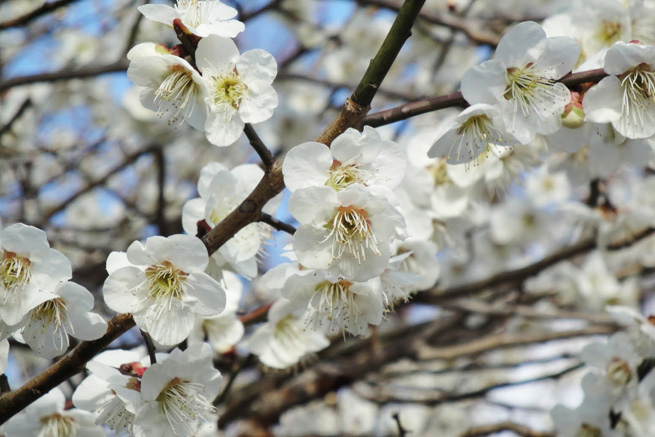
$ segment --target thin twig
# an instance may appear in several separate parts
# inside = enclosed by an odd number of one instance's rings
[[[523,437],[555,437],[555,434],[550,432],[543,432],[535,431],[524,425],[512,422],[507,421],[499,423],[479,426],[471,428],[460,437],[479,437],[499,433],[505,431],[509,431]]]
[[[143,338],[147,348],[150,360],[151,365],[156,363],[157,362],[156,357],[156,348],[150,334],[140,329],[140,332]]]
[[[57,9],[80,0],[60,0],[47,3],[45,3],[41,6],[21,16],[0,23],[0,31],[3,30],[14,27],[18,27],[26,24]]]
[[[392,417],[396,423],[397,428],[399,437],[406,437],[409,431],[405,429],[402,425],[400,418],[400,416],[398,412],[392,413]]]
[[[267,169],[272,167],[275,162],[275,159],[270,151],[263,142],[256,132],[253,127],[250,123],[246,123],[244,127],[244,132],[249,140],[250,144],[257,153],[262,161],[264,165]]]
[[[260,221],[268,224],[273,227],[277,230],[286,232],[290,235],[294,235],[297,229],[293,226],[284,222],[283,222],[267,213],[261,213]]]
[[[417,101],[408,103],[375,113],[371,114],[364,118],[363,124],[375,127],[389,124],[423,114],[450,107],[465,107],[469,105],[463,97],[461,92],[456,92],[451,94],[424,99]],[[608,75],[602,69],[596,69],[577,73],[569,74],[565,76],[558,81],[570,88],[584,83],[593,82],[598,82]]]
[[[1,374],[0,377],[0,395],[11,392],[11,389],[8,380],[7,376],[5,374]]]

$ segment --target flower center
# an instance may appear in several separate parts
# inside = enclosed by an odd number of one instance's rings
[[[530,116],[530,110],[532,106],[545,108],[548,107],[548,98],[552,93],[551,89],[554,85],[555,81],[539,75],[535,70],[533,64],[531,63],[522,68],[511,67],[507,69],[507,76],[508,84],[506,88],[504,96],[506,100],[513,100],[515,105],[515,110],[520,108],[525,117]],[[538,115],[541,111],[536,111]]]
[[[340,191],[355,183],[362,183],[371,178],[373,172],[360,168],[360,163],[352,162],[342,164],[339,160],[334,160],[330,170],[330,175],[325,185],[332,187],[336,191]]]
[[[238,111],[244,94],[247,89],[247,86],[241,82],[236,71],[232,70],[226,74],[214,78],[213,85],[213,90],[211,94],[211,100],[217,105],[228,106]]]
[[[314,294],[309,304],[314,307],[314,311],[307,320],[307,324],[321,325],[327,320],[331,332],[335,322],[343,326],[348,324],[352,320],[356,323],[362,312],[358,307],[356,300],[356,296],[350,289],[352,282],[342,279],[334,283],[328,281],[324,281],[316,285]]]
[[[339,260],[346,249],[357,259],[359,263],[366,260],[366,251],[370,249],[374,254],[380,255],[376,238],[373,231],[365,210],[351,206],[343,207],[337,208],[337,212],[331,222],[326,225],[330,230],[329,234],[322,242],[326,242],[329,238],[334,237],[332,249],[332,257]]]
[[[457,157],[458,162],[462,157],[468,161],[478,158],[480,154],[490,149],[495,149],[497,144],[504,144],[503,133],[495,127],[492,122],[486,114],[471,117],[467,120],[457,129],[458,141],[452,144],[447,157],[449,160],[453,154]],[[468,154],[468,159],[462,155]]]
[[[175,299],[182,300],[186,293],[184,289],[183,284],[188,276],[186,272],[176,268],[168,261],[164,261],[162,264],[146,267],[145,275],[148,281],[149,292],[148,297],[157,300],[168,300]]]
[[[626,117],[632,117],[643,126],[644,122],[642,112],[655,103],[655,72],[651,71],[649,66],[642,64],[631,71],[621,76],[621,85],[623,90],[622,103],[623,112]]]
[[[620,22],[613,21],[607,20],[603,20],[600,24],[600,28],[598,32],[598,39],[606,44],[606,46],[611,46],[612,44],[620,39],[623,28]]]
[[[65,302],[62,298],[55,298],[42,303],[33,309],[30,314],[30,320],[29,324],[36,323],[41,324],[41,332],[44,333],[50,325],[54,325],[53,336],[53,342],[58,349],[62,349],[64,345],[67,347],[69,343],[67,329],[74,334],[74,330],[70,320]]]
[[[14,292],[15,293],[21,290],[29,283],[31,276],[29,267],[30,263],[29,259],[18,256],[16,253],[4,250],[2,258],[0,261],[0,283],[3,287],[2,294],[2,303],[5,303],[10,292]]]
[[[214,412],[215,409],[209,400],[202,395],[204,388],[203,384],[189,382],[178,378],[173,378],[160,393],[156,400],[159,404],[169,423],[176,433],[181,430],[185,430],[184,435],[194,435],[197,427],[198,420],[204,420],[204,414]]]
[[[40,420],[42,427],[39,437],[75,437],[79,427],[73,418],[64,416],[58,413],[56,413],[49,416],[42,417]]]
[[[613,358],[609,364],[607,368],[607,373],[608,377],[613,384],[617,386],[623,386],[627,385],[630,381],[632,377],[632,372],[629,366],[625,361],[618,358]]]
[[[169,121],[169,125],[175,123],[181,118],[180,125],[185,119],[190,117],[194,109],[198,90],[190,71],[180,65],[173,65],[170,73],[162,82],[159,87],[155,92],[155,103],[158,107],[158,113],[161,117],[170,110],[166,107],[169,103],[175,110]]]
[[[577,431],[574,437],[602,437],[602,433],[600,429],[584,422]]]

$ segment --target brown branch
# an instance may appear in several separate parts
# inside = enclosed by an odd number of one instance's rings
[[[370,401],[378,404],[395,403],[416,403],[428,406],[435,406],[450,402],[455,402],[474,399],[484,397],[490,392],[498,389],[529,384],[546,380],[559,378],[584,367],[584,363],[579,363],[557,372],[532,378],[515,381],[509,381],[497,383],[479,389],[463,392],[446,392],[438,391],[430,397],[402,397],[395,394],[391,394],[387,395],[376,391],[370,395],[359,392],[360,395]]]
[[[109,171],[102,177],[88,184],[83,188],[68,198],[57,206],[50,209],[44,215],[44,221],[48,220],[55,214],[63,210],[75,199],[97,187],[105,183],[113,176],[123,170],[129,165],[133,163],[142,156],[156,151],[160,146],[150,146],[145,149],[126,156],[124,161]]]
[[[0,23],[0,31],[14,27],[18,27],[26,24],[57,9],[80,0],[59,0],[48,3],[45,3],[41,6],[21,16]]]
[[[555,433],[535,431],[524,425],[512,422],[507,421],[498,423],[480,426],[471,428],[460,437],[479,437],[499,433],[503,431],[510,431],[522,437],[555,437]]]
[[[32,104],[31,100],[28,98],[23,101],[21,105],[11,118],[6,124],[0,127],[0,136],[1,136],[10,129],[13,125]]]
[[[111,64],[99,66],[93,66],[85,67],[73,70],[63,70],[55,72],[45,73],[27,76],[21,76],[13,78],[0,82],[0,93],[14,87],[19,86],[43,82],[54,82],[75,79],[87,78],[109,73],[119,72],[123,72],[127,70],[128,64],[126,60],[122,59]]]
[[[365,116],[374,97],[404,44],[411,35],[411,30],[426,0],[408,0],[403,3],[391,28],[376,55],[372,60],[354,92],[345,102],[339,115],[324,131],[316,141],[329,146],[334,139],[350,127],[357,126]]]
[[[401,105],[375,113],[371,114],[364,118],[363,124],[375,127],[390,124],[397,121],[405,120],[414,116],[449,107],[465,107],[469,105],[464,99],[460,91],[451,94],[419,100]],[[570,88],[584,83],[593,82],[598,82],[608,75],[602,69],[596,69],[582,72],[569,74],[558,80]]]
[[[421,360],[433,360],[440,359],[447,360],[454,359],[459,357],[478,354],[492,350],[525,345],[586,336],[607,335],[616,331],[616,326],[610,325],[598,325],[576,330],[551,332],[510,336],[504,333],[494,334],[475,340],[466,343],[435,347],[427,345],[423,345],[418,352],[418,358]]]
[[[420,19],[431,24],[447,27],[451,29],[460,31],[466,35],[472,41],[494,47],[498,45],[500,38],[497,34],[481,29],[481,23],[475,23],[462,17],[453,14],[439,13],[434,13],[426,11],[422,11],[419,16]],[[399,10],[400,6],[397,2],[385,0],[355,0],[355,2],[363,6],[374,6],[395,11]]]
[[[244,127],[244,132],[246,135],[252,148],[256,151],[263,163],[266,168],[271,168],[275,162],[275,159],[270,151],[258,135],[253,127],[250,123],[246,123]]]
[[[42,373],[36,376],[15,391],[0,396],[0,424],[4,423],[37,399],[71,377],[84,370],[86,363],[118,337],[129,329],[134,326],[134,321],[130,314],[120,314],[108,321],[108,329],[105,335],[99,339],[91,341],[83,341],[70,352]]]
[[[484,290],[502,285],[516,286],[525,280],[558,263],[578,255],[584,254],[596,248],[596,239],[588,239],[546,257],[540,261],[525,267],[514,270],[502,272],[488,278],[475,282],[459,286],[455,286],[448,289],[434,289],[429,292],[422,292],[415,296],[413,301],[423,303],[438,303],[446,299],[458,297],[467,296]]]
[[[293,226],[284,222],[283,222],[267,213],[261,213],[260,221],[264,223],[268,224],[274,228],[279,231],[283,231],[290,235],[292,235],[296,232],[296,228]]]

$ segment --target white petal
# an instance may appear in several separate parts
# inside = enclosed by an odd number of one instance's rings
[[[238,112],[241,119],[247,123],[259,123],[268,119],[273,115],[274,110],[278,104],[278,98],[275,89],[269,84],[264,81],[252,81],[247,83],[248,89],[248,98],[244,98],[241,102]]]
[[[180,17],[176,10],[170,6],[159,4],[147,4],[138,7],[137,10],[142,13],[144,17],[152,21],[158,22],[172,26],[174,18],[180,18]]]
[[[298,189],[310,186],[323,186],[329,177],[329,170],[333,162],[332,154],[329,148],[323,144],[314,142],[308,142],[299,145],[291,149],[287,154],[283,162],[283,172],[286,187],[292,192]]]
[[[503,98],[507,84],[507,74],[505,65],[501,61],[491,60],[482,63],[467,70],[462,79],[461,84],[461,90],[464,98],[471,104],[480,103],[495,104]]]
[[[603,79],[596,85],[590,88],[585,95],[583,101],[583,106],[586,118],[591,121],[598,123],[616,122],[621,116],[621,110],[622,94],[620,82],[618,78],[614,76],[610,76]]]

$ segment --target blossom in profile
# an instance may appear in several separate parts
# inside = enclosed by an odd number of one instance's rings
[[[37,355],[47,358],[53,358],[65,352],[70,344],[69,335],[81,340],[89,341],[97,339],[103,336],[107,329],[107,322],[98,314],[91,312],[94,306],[94,297],[86,288],[72,282],[61,283],[52,293],[41,292],[39,297],[42,302],[30,310],[26,317],[25,325],[19,333],[22,338]]]
[[[604,71],[610,75],[588,90],[583,99],[583,105],[587,119],[599,123],[611,123],[615,130],[624,137],[632,139],[647,138],[655,134],[655,46],[648,46],[632,43],[617,42],[609,49],[605,58]]]
[[[140,394],[141,378],[150,364],[149,357],[145,356],[145,347],[134,350],[109,350],[99,354],[86,364],[87,370],[91,373],[78,386],[73,394],[72,399],[75,406],[86,411],[97,413],[95,424],[106,426],[118,433],[125,432],[131,433],[134,420],[137,411],[144,404]],[[167,354],[157,354],[159,360]]]
[[[18,414],[7,421],[4,430],[6,435],[14,437],[54,436],[105,437],[106,433],[102,428],[94,423],[95,416],[89,412],[77,409],[65,409],[66,399],[62,391],[58,388],[54,388],[35,401]]]
[[[558,37],[548,38],[541,26],[533,22],[523,22],[513,27],[501,40],[497,48],[494,60],[487,61],[470,69],[463,75],[461,88],[464,97],[470,104],[483,103],[498,106],[506,131],[523,144],[532,141],[537,134],[547,135],[556,132],[562,125],[561,115],[571,99],[570,92],[565,85],[556,81],[572,70],[579,57],[580,49],[575,40],[567,37]]]
[[[29,310],[43,301],[40,292],[52,291],[61,282],[71,278],[72,272],[70,261],[61,253],[50,248],[45,232],[32,226],[17,223],[6,228],[0,232],[0,321],[8,325],[17,325]]]
[[[144,404],[138,411],[134,419],[133,432],[136,437],[160,436],[165,437],[190,437],[196,435],[200,423],[204,422],[207,416],[215,411],[212,403],[218,394],[222,378],[220,372],[214,368],[212,360],[212,349],[205,343],[198,343],[190,346],[185,351],[173,350],[167,358],[147,368],[141,380],[141,396]]]
[[[172,26],[175,19],[180,19],[184,25],[193,33],[198,36],[203,37],[214,35],[233,38],[245,29],[244,23],[233,19],[238,14],[237,10],[217,0],[177,0],[174,7],[162,4],[146,4],[137,8],[147,19]]]
[[[448,164],[467,164],[478,159],[481,154],[496,148],[511,146],[518,142],[512,136],[504,131],[498,110],[493,106],[481,103],[468,107],[457,116],[450,126],[435,142],[428,152],[428,156],[432,158],[445,157]]]
[[[271,368],[282,369],[290,367],[302,362],[306,358],[327,347],[330,343],[323,333],[319,331],[305,329],[303,318],[306,309],[296,307],[288,299],[280,299],[273,304],[268,313],[268,321],[259,327],[248,340],[248,346],[251,352],[256,355],[263,364]]]
[[[139,328],[150,334],[155,341],[163,345],[174,345],[186,339],[193,327],[196,315],[207,316],[217,315],[223,311],[226,301],[225,291],[219,283],[204,272],[209,262],[209,256],[203,243],[197,238],[186,235],[174,235],[169,237],[154,236],[147,239],[145,245],[137,241],[130,245],[125,255],[114,251],[107,261],[107,268],[109,275],[103,286],[104,299],[109,308],[120,313],[132,313],[135,321]]]
[[[204,128],[208,139],[213,145],[226,146],[233,144],[240,136],[246,123],[258,123],[269,119],[278,103],[278,97],[271,84],[277,73],[277,63],[271,54],[261,49],[254,49],[240,54],[232,39],[211,35],[199,41],[196,53],[196,63],[201,72],[207,88],[207,95],[205,99],[208,109],[207,119]]]
[[[370,282],[357,282],[336,276],[324,270],[305,270],[288,278],[282,291],[284,297],[293,302],[294,307],[305,311],[304,322],[306,327],[315,330],[322,330],[329,334],[344,334],[348,332],[354,335],[362,335],[366,333],[369,325],[378,325],[382,322],[384,310],[383,296],[376,284]]]
[[[143,43],[134,47],[127,55],[130,62],[127,72],[129,78],[137,85],[143,88],[140,94],[140,101],[144,107],[155,112],[162,118],[167,118],[170,125],[181,125],[186,122],[196,129],[203,131],[207,114],[205,99],[207,93],[201,75],[183,58],[169,53],[165,47],[148,43]]]

